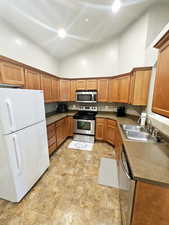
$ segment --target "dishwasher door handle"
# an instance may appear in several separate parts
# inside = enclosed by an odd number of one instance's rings
[[[122,156],[123,152],[121,152],[121,156],[120,163],[123,171],[127,177],[128,179],[132,179],[130,175],[129,176],[128,172],[125,167],[123,161],[123,157]]]

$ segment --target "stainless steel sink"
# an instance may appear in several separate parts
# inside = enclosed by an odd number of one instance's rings
[[[141,132],[146,130],[141,126],[133,125],[128,125],[124,124],[122,125],[121,125],[123,130],[128,131],[134,131]]]
[[[147,132],[145,130],[143,127],[135,125],[126,125],[125,124],[121,125],[121,126],[127,138],[130,140],[145,142],[153,142],[155,141],[153,137]]]
[[[146,132],[130,131],[125,131],[127,138],[132,140],[139,141],[147,142],[150,141],[154,141],[153,137],[148,133]]]

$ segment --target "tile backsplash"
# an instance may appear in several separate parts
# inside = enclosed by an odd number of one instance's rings
[[[56,111],[56,110],[58,103],[47,103],[49,104],[45,104],[45,113],[53,112]]]
[[[97,103],[98,109],[98,111],[116,112],[117,111],[117,107],[121,106],[125,106],[126,108],[126,112],[127,114],[139,116],[144,110],[145,112],[145,107],[135,106],[130,105],[126,104],[116,103]],[[74,103],[68,103],[68,109],[71,110],[78,110],[80,104],[78,103],[72,102]]]

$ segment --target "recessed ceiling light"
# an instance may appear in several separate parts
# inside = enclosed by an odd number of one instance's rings
[[[90,20],[87,18],[86,17],[85,22],[88,22]]]
[[[60,28],[60,30],[59,28],[57,32],[59,37],[63,39],[64,38],[66,37],[67,33],[65,29],[64,28]]]
[[[120,0],[114,0],[114,1],[112,5],[112,11],[113,13],[117,13],[121,7],[122,4]]]

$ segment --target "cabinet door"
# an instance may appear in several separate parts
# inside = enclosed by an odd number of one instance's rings
[[[68,116],[67,120],[68,134],[67,136],[73,136],[74,130],[74,120],[72,116]]]
[[[76,80],[76,86],[77,90],[86,90],[86,80]]]
[[[56,123],[56,132],[57,146],[58,146],[63,142],[64,138],[64,127],[63,129],[64,125],[64,119],[61,120]]]
[[[5,62],[1,61],[3,62],[0,62],[0,82],[4,84],[16,85],[23,86],[25,82],[24,77],[24,71],[23,67],[22,67],[18,65],[12,64],[14,63]]]
[[[119,102],[123,103],[127,103],[129,102],[129,98],[130,84],[130,76],[128,76],[130,75],[119,78]]]
[[[52,84],[51,93],[51,97],[53,101],[59,101],[59,79],[52,78]]]
[[[42,89],[44,92],[44,98],[46,103],[51,102],[52,102],[52,81],[51,76],[44,74],[42,74],[41,77],[41,85]]]
[[[169,40],[168,42],[168,46],[161,51],[158,60],[157,71],[155,84],[153,102],[153,106],[152,111],[156,113],[164,116],[169,117],[169,100],[168,102],[169,96]]]
[[[56,149],[56,131],[55,124],[50,124],[52,125],[48,125],[47,128],[48,143],[49,154],[52,154]]]
[[[70,86],[71,86],[70,96],[70,100],[73,101],[75,101],[76,88],[76,84],[77,84],[76,80],[71,80]]]
[[[104,137],[105,133],[104,135],[105,131],[105,119],[103,118],[97,118],[96,121],[96,140],[104,140]]]
[[[129,100],[129,104],[132,104],[134,102],[134,98],[135,84],[135,72],[133,72],[130,77],[130,87]]]
[[[115,145],[115,140],[116,126],[116,121],[110,120],[111,119],[107,119],[106,124],[106,142],[107,140],[110,144]]]
[[[151,70],[144,70],[142,71],[136,71],[131,75],[130,90],[130,103],[134,105],[144,106],[147,105],[148,96],[151,73]]]
[[[107,79],[99,79],[98,82],[98,101],[101,102],[108,102],[108,84],[109,80]]]
[[[108,101],[111,102],[119,102],[119,79],[110,79],[109,82],[108,97]]]
[[[28,89],[40,90],[41,88],[41,84],[40,73],[34,70],[25,69],[25,88]]]
[[[86,90],[97,90],[97,80],[95,79],[90,79],[86,81]]]
[[[60,82],[60,101],[69,101],[70,99],[70,81],[69,80],[65,80],[61,79]]]
[[[169,191],[168,187],[162,187],[164,186],[150,184],[138,181],[136,184],[136,188],[134,202],[133,212],[132,225],[168,225],[169,223],[169,212],[168,214],[169,203],[168,198],[169,200]]]

